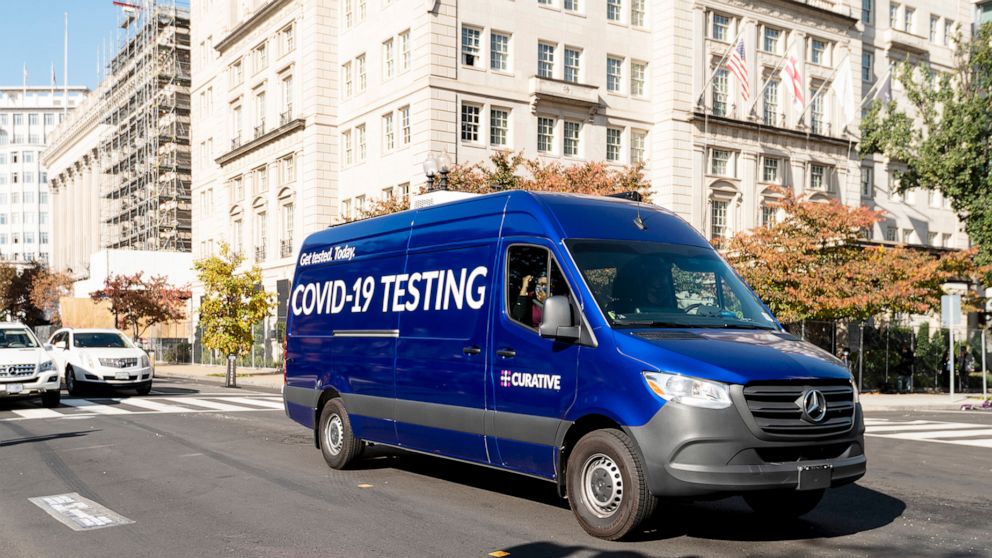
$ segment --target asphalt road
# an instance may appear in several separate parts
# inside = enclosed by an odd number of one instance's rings
[[[992,555],[992,447],[879,436],[868,437],[869,474],[859,483],[829,492],[818,510],[790,524],[768,524],[750,513],[740,498],[702,503],[665,505],[633,542],[609,543],[586,536],[550,483],[423,456],[377,450],[356,469],[342,472],[327,469],[309,434],[272,405],[279,400],[274,394],[160,380],[144,407],[133,407],[126,399],[106,400],[107,395],[88,397],[97,407],[76,400],[47,417],[34,402],[0,402],[0,553],[4,558],[142,556],[297,556],[348,557],[439,556],[476,557],[503,550],[513,557],[772,556],[947,556]],[[28,499],[75,492],[134,522],[82,532],[69,529]],[[886,436],[910,424],[909,434],[925,437],[927,428],[992,428],[992,413],[876,413],[868,417]]]

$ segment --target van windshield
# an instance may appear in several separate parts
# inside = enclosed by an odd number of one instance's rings
[[[651,242],[570,239],[565,241],[578,267],[603,313],[613,327],[704,328],[753,329],[779,330],[776,322],[751,291],[711,248]]]
[[[35,348],[39,346],[34,337],[25,329],[12,329],[0,329],[0,349],[27,348]]]

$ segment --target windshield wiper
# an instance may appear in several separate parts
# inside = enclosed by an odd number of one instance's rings
[[[624,326],[643,327],[668,328],[687,328],[698,327],[691,324],[673,322],[645,320],[638,321],[634,320],[632,321],[617,321],[616,325]]]

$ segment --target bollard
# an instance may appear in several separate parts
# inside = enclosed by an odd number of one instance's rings
[[[228,356],[226,376],[226,380],[225,385],[229,388],[237,388],[236,377],[236,355],[232,354]]]

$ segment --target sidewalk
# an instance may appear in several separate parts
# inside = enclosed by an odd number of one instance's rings
[[[226,367],[222,365],[178,364],[157,364],[155,368],[155,377],[186,379],[224,386]],[[237,386],[242,387],[257,387],[270,389],[279,392],[283,385],[283,376],[281,371],[273,369],[238,367],[237,372]]]
[[[920,393],[906,394],[882,394],[869,393],[860,395],[861,407],[866,411],[929,411],[960,410],[961,405],[965,403],[981,403],[981,394],[955,394],[953,398],[948,394],[924,394]]]

